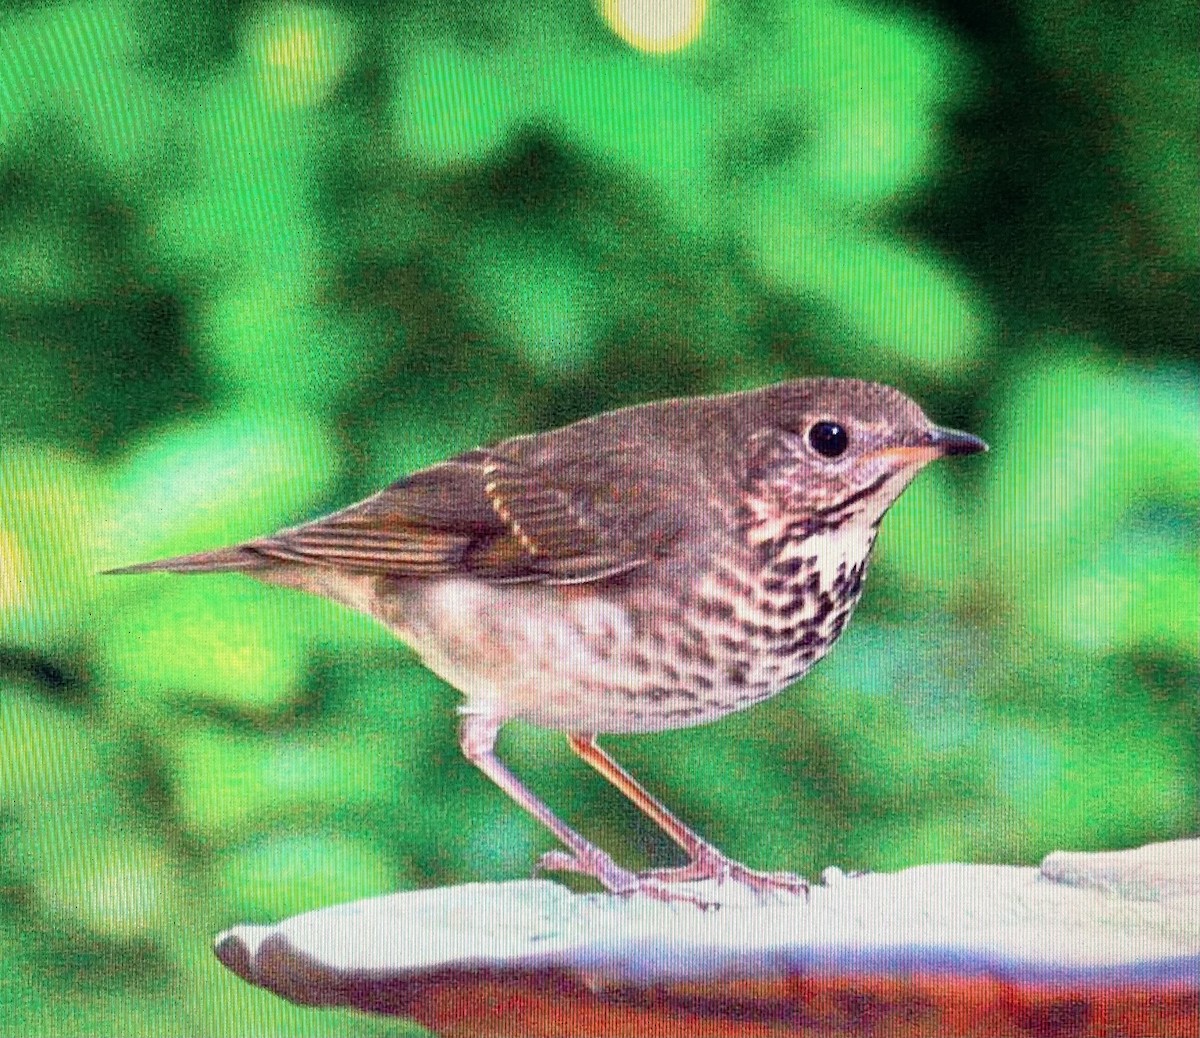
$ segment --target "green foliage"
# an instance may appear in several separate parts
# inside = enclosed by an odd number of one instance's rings
[[[1195,9],[1171,0],[1132,18],[1112,7],[1028,0],[986,15],[947,5],[872,7],[839,2],[710,3],[698,37],[668,53],[642,51],[588,3],[149,5],[112,1],[12,8],[0,16],[0,907],[0,1034],[395,1034],[404,1026],[289,1007],[230,978],[207,950],[220,928],[401,888],[524,875],[549,839],[459,757],[451,692],[367,619],[245,578],[98,577],[105,567],[224,544],[315,516],[456,450],[648,397],[736,388],[807,374],[847,374],[900,384],[940,420],[983,434],[992,454],[925,472],[888,517],[860,614],[831,658],[793,692],[709,728],[609,741],[631,769],[728,852],[770,869],[887,868],[946,858],[1032,862],[1049,849],[1121,846],[1190,833],[1197,811],[1198,313]],[[672,850],[546,732],[506,730],[501,750],[532,786],[622,859],[639,866],[670,861]]]

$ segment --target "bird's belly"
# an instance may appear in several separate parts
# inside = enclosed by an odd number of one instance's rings
[[[706,580],[695,593],[680,595],[648,583],[635,594],[605,594],[594,586],[488,585],[477,581],[452,578],[411,584],[393,627],[419,652],[428,667],[464,694],[467,709],[501,718],[519,718],[546,728],[578,732],[646,732],[707,723],[772,696],[802,675],[829,647],[844,622],[825,596],[810,596],[810,604],[745,601],[732,613],[704,598],[711,591],[715,601],[727,601],[726,589]]]
[[[673,696],[659,695],[660,659],[627,605],[589,589],[527,585],[491,586],[474,580],[450,579],[425,582],[417,595],[406,604],[398,632],[417,649],[428,667],[464,694],[468,710],[503,718],[519,718],[543,727],[578,732],[650,731],[673,726],[663,715],[671,709]],[[713,720],[728,710],[720,710],[703,720]],[[678,722],[693,725],[701,719]]]

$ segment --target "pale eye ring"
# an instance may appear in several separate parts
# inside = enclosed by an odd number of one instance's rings
[[[849,437],[847,431],[841,424],[831,421],[818,421],[810,427],[807,436],[808,444],[817,454],[830,459],[836,458],[844,454],[849,445]]]

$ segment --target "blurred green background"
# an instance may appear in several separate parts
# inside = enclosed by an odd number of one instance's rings
[[[0,1033],[16,1035],[410,1034],[405,1024],[292,1008],[231,978],[209,951],[218,929],[397,889],[524,876],[551,840],[458,756],[453,693],[370,621],[323,602],[233,576],[98,578],[104,567],[223,544],[320,515],[448,453],[642,399],[745,387],[807,374],[856,375],[901,385],[938,420],[987,437],[991,455],[926,471],[888,517],[864,601],[840,648],[794,691],[708,728],[607,742],[636,774],[725,850],[760,867],[889,869],[945,859],[1033,864],[1051,848],[1115,848],[1195,833],[1197,809],[1198,223],[1196,5],[1180,0],[1138,9],[1047,0],[994,4],[662,0],[649,20],[636,2],[397,2],[390,4],[9,4],[0,22]],[[548,733],[512,726],[501,753],[550,803],[628,864],[674,862],[672,849]]]

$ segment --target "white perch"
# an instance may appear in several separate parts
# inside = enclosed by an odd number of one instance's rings
[[[1196,1035],[1200,983],[1200,840],[1186,840],[1115,853],[1052,853],[1040,867],[946,864],[915,867],[897,873],[850,876],[830,869],[807,897],[778,897],[762,904],[734,885],[704,887],[722,907],[708,910],[635,898],[574,894],[553,882],[528,880],[399,893],[313,911],[272,926],[239,925],[218,936],[215,953],[237,975],[295,1002],[407,1016],[443,1035],[697,1035],[1140,1034]]]

